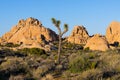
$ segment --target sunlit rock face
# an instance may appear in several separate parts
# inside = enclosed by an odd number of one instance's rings
[[[112,22],[108,27],[106,31],[106,37],[108,41],[110,44],[114,44],[115,42],[119,42],[120,44],[120,22]]]
[[[26,44],[41,43],[47,41],[45,42],[54,41],[58,39],[58,35],[53,31],[51,29],[45,28],[46,27],[42,26],[42,23],[37,19],[30,17],[31,18],[27,18],[26,20],[21,19],[23,20],[20,20],[16,26],[13,26],[11,30],[3,35],[1,38],[2,41],[0,42],[7,42],[5,43],[11,42],[15,44],[21,44],[19,43]]]
[[[77,44],[86,44],[87,40],[89,37],[89,35],[86,29],[84,28],[86,27],[80,26],[75,26],[71,34],[68,38],[68,42],[74,43]]]
[[[109,45],[108,42],[105,37],[99,34],[95,34],[94,36],[89,39],[88,39],[87,43],[84,48],[89,48],[90,50],[94,50],[105,51],[109,49]]]

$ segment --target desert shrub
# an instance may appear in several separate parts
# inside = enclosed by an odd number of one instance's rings
[[[0,65],[1,66],[0,73],[0,79],[3,80],[9,80],[8,77],[9,79],[10,75],[14,75],[23,74],[24,75],[29,72],[28,69],[28,65],[23,62],[22,63],[22,58],[14,58],[14,57],[11,59],[9,59],[5,62]]]
[[[23,54],[22,52],[18,50],[19,51],[13,51],[14,55],[14,56],[19,57],[26,57],[27,55],[28,54]]]
[[[64,45],[68,48],[73,48],[75,44],[69,43],[67,43]]]
[[[6,48],[1,50],[0,51],[1,55],[0,53],[0,58],[3,58],[9,56],[14,56],[14,51]]]
[[[62,77],[65,78],[65,80],[70,80],[71,79],[71,72],[70,71],[65,71],[65,72],[63,72]],[[64,79],[63,79],[64,80]]]
[[[58,41],[55,41],[53,42],[54,46],[58,47]]]
[[[40,78],[44,77],[44,76],[50,72],[52,72],[54,70],[55,66],[54,62],[53,61],[45,60],[47,61],[43,62],[44,63],[32,71],[33,76],[38,80],[42,80]]]
[[[83,71],[85,72],[81,73],[81,75],[77,76],[76,79],[79,80],[102,80],[102,71],[98,69],[90,69],[92,70]]]
[[[105,71],[115,71],[118,66],[120,66],[120,54],[112,53],[114,54],[105,53],[101,55],[100,58],[100,63],[98,67],[104,70]]]
[[[38,48],[31,48],[30,50],[30,54],[36,54],[40,55],[45,54],[45,50]]]
[[[30,54],[35,55],[42,55],[46,54],[45,50],[38,48],[25,48],[21,50],[23,53],[29,54],[32,55]]]
[[[65,71],[62,76],[64,78],[61,80],[107,80],[102,78],[103,75],[101,70],[99,69],[90,69],[88,70],[87,70],[81,73],[74,73],[74,74],[69,71]]]
[[[99,58],[100,60],[99,59],[99,63],[97,67],[97,68],[101,69],[101,70],[103,73],[103,78],[106,78],[104,79],[106,80],[106,79],[111,80],[113,79],[107,79],[110,78],[119,74],[120,72],[120,54],[116,53],[111,53],[110,50],[108,54],[108,52],[103,53]]]
[[[120,49],[118,48],[114,48],[116,49],[111,50],[113,49],[109,49],[103,53],[107,54],[105,53],[110,54],[120,54]]]
[[[40,80],[54,80],[53,76],[50,74],[46,74],[45,77],[44,77]]]
[[[120,74],[113,76],[112,77],[107,79],[108,80],[119,80],[120,78]]]
[[[81,44],[76,44],[68,42],[64,42],[63,45],[63,47],[70,49],[83,50],[83,46],[85,45]]]
[[[85,66],[86,66],[85,61],[82,57],[80,57],[73,60],[73,61],[69,63],[69,70],[74,73],[75,72],[79,72],[84,70]]]
[[[54,55],[54,60],[57,60],[58,56],[56,55]]]
[[[10,47],[16,47],[21,46],[19,44],[7,43],[3,46]]]
[[[88,51],[91,49],[88,47],[87,47],[83,50]]]
[[[18,76],[11,75],[9,79],[10,80],[24,80],[24,79],[23,75],[16,75]]]
[[[95,68],[95,67],[97,63],[96,61],[91,61],[90,62],[89,57],[83,56],[78,56],[76,57],[69,62],[69,70],[74,73],[86,71],[86,70]]]

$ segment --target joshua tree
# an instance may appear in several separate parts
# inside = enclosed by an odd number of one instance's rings
[[[58,30],[59,36],[59,40],[58,53],[58,61],[57,59],[58,64],[60,64],[60,60],[61,48],[61,43],[62,39],[61,41],[63,34],[65,34],[68,30],[68,25],[66,24],[64,24],[64,31],[62,33],[60,26],[60,22],[61,24],[60,20],[56,20],[55,18],[50,19],[52,20],[52,22]]]

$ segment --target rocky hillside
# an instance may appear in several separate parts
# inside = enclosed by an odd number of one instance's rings
[[[50,29],[44,27],[40,21],[34,18],[31,17],[25,20],[23,20],[23,19],[19,21],[17,25],[13,27],[12,28],[9,32],[6,33],[2,36],[1,41],[3,43],[11,43],[11,42],[15,44],[26,44],[30,45],[36,43],[48,42],[57,40],[58,36],[55,32]]]

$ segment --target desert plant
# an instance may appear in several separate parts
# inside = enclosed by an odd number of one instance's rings
[[[9,79],[10,75],[17,75],[21,74],[26,75],[28,72],[29,74],[28,66],[22,59],[22,58],[11,57],[13,58],[9,59],[5,62],[0,65],[1,69],[0,70],[0,80],[11,80]]]
[[[94,67],[96,63],[94,62],[89,62],[88,59],[83,58],[85,57],[75,57],[77,58],[73,59],[74,60],[70,62],[69,65],[69,70],[73,73],[83,72],[83,71],[94,68]]]
[[[99,69],[91,69],[86,71],[85,70],[82,74],[81,72],[81,75],[77,76],[76,79],[79,80],[105,80],[103,79],[102,78],[102,71]]]
[[[80,53],[75,53],[69,56],[69,65],[68,63],[69,71],[71,71],[73,73],[80,73],[90,69],[95,69],[97,66],[98,62],[96,58],[98,57],[97,54],[93,53],[89,53],[87,54],[83,52],[78,52]]]
[[[16,47],[21,46],[19,44],[15,44],[10,42],[11,43],[7,43],[3,46],[10,47]]]
[[[45,55],[46,54],[45,50],[38,48],[25,48],[20,51],[26,54],[37,55]]]
[[[59,40],[58,53],[58,60],[57,61],[59,65],[60,63],[60,59],[61,47],[61,43],[62,39],[61,41],[63,34],[65,34],[68,30],[68,25],[66,24],[64,24],[64,31],[62,33],[60,26],[60,22],[61,24],[60,20],[56,20],[55,18],[50,19],[52,20],[52,22],[58,30],[59,34]]]
[[[111,72],[111,71],[114,72],[119,72],[120,61],[119,63],[120,59],[120,54],[115,53],[109,54],[111,53],[105,53],[101,55],[100,58],[100,65],[99,63],[98,68],[101,68],[103,71],[108,72],[108,71]]]
[[[84,48],[84,52],[85,50],[86,52],[90,50],[90,49],[91,48],[88,47]]]

